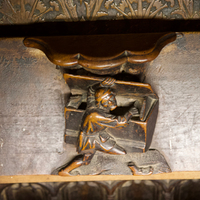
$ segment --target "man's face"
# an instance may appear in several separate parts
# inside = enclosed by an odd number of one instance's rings
[[[109,95],[102,100],[101,103],[103,107],[108,108],[112,111],[113,110],[117,107],[117,104],[115,96],[112,94]]]

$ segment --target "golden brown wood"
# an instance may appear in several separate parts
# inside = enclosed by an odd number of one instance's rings
[[[103,175],[93,176],[89,175],[79,176],[67,176],[67,177],[52,175],[21,175],[15,176],[17,175],[11,176],[1,176],[0,179],[0,183],[20,183],[47,182],[65,182],[86,181],[101,181],[122,180],[162,180],[169,179],[167,180],[182,179],[180,180],[187,179],[200,179],[200,171],[196,172],[192,171],[188,172],[189,171],[184,171],[182,172],[176,172],[161,174],[157,174],[149,176],[140,176],[120,175],[116,176],[112,175]]]
[[[142,83],[134,82],[122,81],[116,80],[115,85],[113,88],[116,94],[117,104],[120,108],[122,113],[123,113],[122,109],[126,110],[132,103],[137,101],[139,109],[142,109],[143,102],[148,96],[152,98],[152,105],[146,107],[146,111],[142,112],[139,116],[139,113],[135,118],[131,119],[129,124],[131,128],[124,128],[121,130],[114,130],[110,129],[109,131],[113,133],[119,132],[119,136],[123,132],[130,133],[129,137],[139,142],[144,142],[143,147],[137,148],[137,152],[144,152],[148,150],[151,143],[157,115],[156,113],[158,112],[157,107],[155,105],[158,100],[157,95],[153,91],[150,85]],[[69,74],[65,73],[64,78],[66,82],[70,88],[72,95],[78,94],[82,95],[82,100],[73,107],[72,108],[71,103],[68,108],[66,108],[67,113],[66,120],[70,120],[69,121],[66,126],[70,129],[72,129],[72,124],[74,124],[74,129],[77,130],[79,129],[79,124],[81,124],[81,118],[85,111],[84,109],[74,109],[79,107],[82,102],[87,102],[86,96],[89,85],[93,85],[98,83],[104,80],[103,78],[99,77],[93,77],[78,75]],[[75,124],[70,116],[71,111],[76,117],[76,122]],[[120,111],[118,108],[114,113],[119,115],[118,111]],[[137,136],[132,130],[137,130]],[[80,112],[83,114],[81,115],[75,113]],[[141,133],[144,137],[139,136]],[[132,133],[133,137],[130,136]],[[137,120],[140,118],[142,120]]]
[[[93,73],[100,74],[116,74],[122,71],[134,74],[140,73],[140,70],[135,67],[137,66],[126,66],[125,63],[132,63],[136,64],[148,62],[154,60],[158,55],[163,47],[176,39],[176,33],[152,33],[148,34],[133,34],[105,35],[71,36],[52,37],[48,37],[26,38],[24,41],[25,46],[37,48],[43,51],[50,60],[52,62],[57,65],[64,67],[75,67],[76,70],[78,65],[89,71]],[[135,73],[134,69],[137,69]]]
[[[66,122],[66,130],[71,132],[78,131],[78,137],[77,150],[79,155],[74,157],[71,162],[64,165],[53,171],[53,174],[58,174],[64,176],[69,176],[71,171],[82,166],[90,164],[92,159],[97,151],[117,155],[124,155],[128,152],[145,152],[149,149],[154,131],[157,114],[157,104],[158,98],[152,91],[149,86],[142,85],[141,87],[128,82],[116,88],[115,85],[116,80],[113,78],[106,78],[90,86],[91,78],[82,74],[80,77],[72,76],[67,81],[70,87],[72,81],[79,91],[84,85],[87,89],[86,110],[82,113],[70,112],[68,114],[68,109],[65,110]],[[117,74],[123,72],[127,72],[131,74],[140,74],[143,68],[136,65],[129,64],[139,64],[148,62],[154,60],[158,55],[163,47],[176,39],[176,33],[155,33],[153,34],[137,34],[103,35],[53,37],[26,38],[23,43],[28,47],[33,47],[42,50],[51,61],[55,64],[65,68],[75,69],[76,73],[78,68],[83,68],[87,71],[97,74]],[[130,159],[126,162],[134,175],[167,172],[171,171],[164,158],[156,151],[151,150],[140,159]],[[83,103],[82,99],[86,96],[85,91],[80,96],[69,100],[69,108],[75,106],[74,108],[78,109],[79,103]],[[123,104],[120,112],[117,108],[116,94],[113,89],[114,87],[118,94],[129,99],[123,98],[124,102],[129,102]],[[103,166],[91,174],[100,174],[111,170]],[[71,143],[66,131],[65,139],[67,143]],[[129,121],[135,117],[136,123]],[[136,144],[131,144],[130,140],[136,142]],[[80,115],[82,121],[78,121]],[[70,130],[68,124],[72,124]],[[117,128],[123,129],[118,132]],[[75,133],[72,137],[77,138]],[[71,116],[78,116],[71,119]],[[132,97],[137,97],[131,101]],[[110,165],[115,165],[113,161]],[[95,165],[99,166],[98,161]],[[127,125],[128,129],[124,129]],[[148,159],[144,157],[148,155]],[[82,172],[77,173],[84,174]]]
[[[90,86],[91,78],[81,75],[77,80],[77,76],[70,76],[70,79],[66,79],[69,86],[73,83],[79,90],[84,86],[87,88],[87,106],[83,114],[74,112],[68,112],[68,109],[65,110],[66,122],[66,130],[71,132],[78,131],[78,139],[77,150],[79,154],[71,162],[63,165],[52,173],[64,176],[69,176],[71,171],[84,165],[89,165],[96,152],[99,151],[110,154],[119,155],[123,155],[127,154],[127,148],[131,152],[143,152],[147,151],[151,143],[157,116],[157,104],[158,98],[154,93],[148,95],[150,86],[144,86],[140,87],[128,82],[115,89],[119,94],[120,89],[126,98],[132,98],[131,94],[137,98],[133,101],[125,100],[127,108],[123,108],[126,112],[120,113],[117,109],[116,95],[113,90],[116,80],[113,78],[107,78]],[[77,69],[82,68],[96,74],[117,74],[123,71],[134,74],[140,74],[142,69],[136,65],[129,66],[128,64],[139,64],[148,62],[154,60],[158,55],[163,47],[176,39],[176,33],[155,33],[153,34],[97,35],[79,36],[55,37],[26,38],[23,43],[28,47],[33,47],[42,50],[53,63],[64,68]],[[135,160],[129,160],[128,165],[133,174],[148,174],[164,172],[169,172],[171,171],[165,160],[157,151],[149,151],[148,156],[147,163],[151,163],[156,166],[155,163],[160,162],[162,166],[154,167],[149,164],[145,167],[145,160],[142,167],[138,167]],[[83,103],[82,99],[86,96],[84,91],[79,97],[75,97],[69,101],[69,108],[75,106],[75,110],[79,107],[79,103]],[[129,138],[127,135],[134,138],[138,144],[127,145]],[[106,167],[102,167],[99,172],[98,168],[94,174],[101,174],[105,171],[110,171]],[[119,138],[127,139],[122,146],[116,138],[116,132]],[[66,134],[65,139],[67,143],[72,143]],[[136,121],[129,124],[130,118],[136,118]],[[154,153],[158,155],[157,161],[153,159]],[[116,131],[120,127],[123,131]],[[116,110],[116,114],[110,112]],[[69,116],[77,116],[72,119]],[[80,115],[82,121],[78,121]],[[141,122],[145,122],[144,124],[138,123],[137,121]],[[70,130],[68,124],[72,124]],[[125,130],[126,126],[131,128]],[[142,161],[138,161],[140,166]],[[76,138],[76,134],[72,136]]]
[[[121,163],[114,174],[120,174],[123,170],[121,164],[124,163],[124,168],[130,168],[129,172],[124,172],[130,174],[130,169],[134,175],[147,175],[171,171],[162,155],[157,150],[148,150],[151,143],[157,116],[158,98],[154,93],[150,85],[141,83],[118,81],[113,78],[90,77],[81,75],[64,74],[64,78],[69,86],[72,94],[65,109],[66,126],[65,143],[77,146],[78,156],[74,156],[74,159],[55,170],[53,174],[57,174],[64,176],[75,175],[76,173],[83,174],[112,174],[112,168],[116,167],[115,161],[117,160]],[[116,156],[111,158],[99,155],[95,155],[98,151]],[[76,172],[74,170],[87,164],[87,169],[82,168]],[[103,164],[98,160],[108,160]],[[85,108],[81,107],[83,103],[87,104]],[[96,161],[91,163],[94,156]],[[134,153],[144,153],[144,155]],[[92,167],[92,171],[88,170]]]
[[[90,163],[93,156],[97,150],[107,153],[112,154],[119,155],[123,155],[127,153],[125,149],[117,143],[117,141],[107,133],[106,128],[123,128],[127,126],[129,121],[132,117],[139,117],[139,113],[137,108],[133,104],[129,109],[123,116],[119,116],[111,115],[110,111],[117,109],[117,104],[114,92],[112,88],[115,84],[116,80],[112,78],[106,78],[106,79],[89,87],[87,99],[87,107],[82,119],[81,127],[79,131],[79,139],[77,148],[78,152],[83,154],[82,158],[75,158],[73,162],[69,165],[59,172],[59,175],[69,175],[69,172],[78,167],[82,165],[87,165]],[[66,123],[69,123],[68,119]],[[138,130],[134,131],[138,133]],[[146,129],[145,134],[146,136]],[[78,121],[75,122],[78,123]]]

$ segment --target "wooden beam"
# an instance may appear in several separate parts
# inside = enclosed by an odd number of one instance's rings
[[[30,182],[28,183],[41,182],[66,182],[87,181],[97,181],[124,180],[160,180],[171,179],[169,180],[178,179],[200,179],[200,171],[195,171],[197,172],[175,172],[164,174],[159,174],[147,176],[139,176],[121,175],[115,176],[117,175],[103,175],[93,176],[89,175],[81,176],[75,176],[65,177],[54,175],[28,175],[8,176],[0,176],[0,182],[1,184],[10,183],[25,183]]]

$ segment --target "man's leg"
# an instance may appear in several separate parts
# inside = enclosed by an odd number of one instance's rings
[[[126,154],[126,152],[123,148],[116,144],[115,144],[112,149],[111,149],[106,153],[118,155],[122,155]]]
[[[88,165],[91,161],[91,160],[93,157],[95,153],[96,152],[90,152],[92,153],[83,154],[80,158],[80,156],[75,157],[69,165],[65,168],[60,170],[58,174],[58,175],[65,176],[70,176],[69,172],[83,165]]]
[[[109,138],[104,142],[102,142],[102,139],[98,141],[97,139],[95,142],[95,149],[106,153],[118,155],[122,155],[126,154],[126,153],[125,149],[118,145],[117,144],[115,140],[111,138]]]

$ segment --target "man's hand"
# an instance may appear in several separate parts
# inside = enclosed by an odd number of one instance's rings
[[[128,111],[132,114],[132,118],[134,115],[135,117],[139,116],[139,113],[137,108],[133,107]]]
[[[134,107],[130,108],[130,109],[125,115],[128,122],[132,117],[138,117],[139,115],[138,109],[135,107]]]
[[[101,83],[101,86],[105,87],[110,86],[108,87],[115,85],[113,84],[117,81],[113,78],[107,77],[109,78],[105,78]]]

